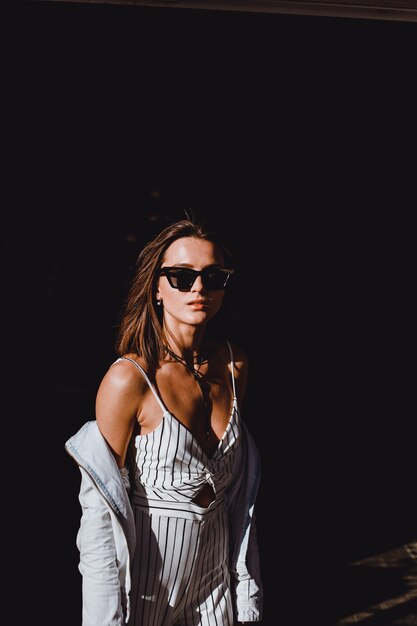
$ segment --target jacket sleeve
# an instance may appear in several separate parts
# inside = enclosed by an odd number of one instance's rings
[[[80,467],[82,477],[79,495],[82,512],[81,520],[76,542],[80,553],[79,570],[82,576],[82,626],[125,626],[124,608],[125,602],[123,590],[120,584],[113,527],[112,513],[107,503],[90,476],[84,469]]]
[[[245,563],[237,565],[236,570],[232,572],[235,600],[235,608],[236,618],[238,622],[257,622],[262,619],[263,597],[263,592],[261,580],[259,551],[258,546],[255,515],[253,516],[250,528]]]
[[[236,620],[240,622],[256,622],[262,620],[263,606],[263,588],[260,569],[260,559],[255,514],[255,501],[260,478],[260,461],[257,449],[247,429],[246,434],[236,458],[235,475],[234,483],[228,495],[228,508],[231,545],[231,561],[230,568],[234,592],[235,614]]]

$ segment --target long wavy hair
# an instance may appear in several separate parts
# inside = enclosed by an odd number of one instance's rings
[[[156,305],[156,296],[158,273],[166,250],[175,240],[185,237],[192,237],[213,242],[219,247],[223,254],[225,262],[229,268],[232,264],[232,257],[229,251],[216,233],[206,230],[204,226],[189,219],[183,219],[172,224],[161,231],[153,240],[147,243],[138,256],[135,271],[124,306],[120,321],[116,343],[116,351],[119,356],[129,353],[135,353],[143,358],[148,369],[155,370],[164,354],[163,346],[167,343],[162,324],[162,309]]]

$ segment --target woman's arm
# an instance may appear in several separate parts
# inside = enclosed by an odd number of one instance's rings
[[[120,468],[124,467],[128,445],[141,410],[142,398],[148,389],[146,381],[129,361],[119,361],[112,365],[105,375],[98,389],[96,400],[96,418],[98,427],[111,449]]]

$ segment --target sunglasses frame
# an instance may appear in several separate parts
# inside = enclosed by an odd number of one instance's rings
[[[224,290],[226,287],[231,275],[234,273],[234,269],[219,267],[206,267],[199,271],[189,267],[171,266],[163,266],[158,271],[158,275],[166,277],[171,287],[180,291],[186,292],[191,290],[198,276],[201,276],[204,288],[208,291],[217,291]],[[172,283],[171,270],[178,271],[186,271],[194,274],[194,279],[187,289],[182,289]],[[216,270],[226,275],[224,285],[217,289],[209,289],[205,284],[204,273],[210,271]]]

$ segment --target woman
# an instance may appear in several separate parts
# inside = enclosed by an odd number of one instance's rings
[[[190,220],[182,220],[167,227],[142,250],[121,321],[117,345],[119,358],[111,365],[98,388],[95,420],[87,422],[65,447],[78,464],[82,477],[79,499],[83,510],[77,540],[83,584],[83,626],[114,626],[128,623],[132,626],[230,626],[238,622],[260,621],[262,614],[262,590],[254,515],[254,503],[259,480],[259,456],[252,438],[239,414],[245,391],[248,367],[247,355],[235,345],[209,337],[207,326],[219,311],[232,273],[229,256],[217,238]]]

